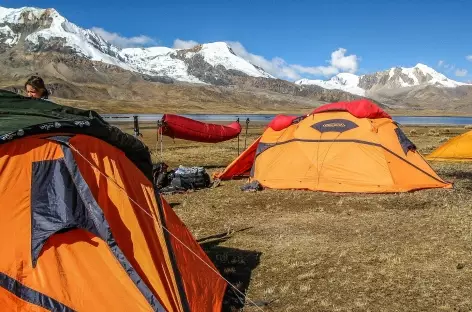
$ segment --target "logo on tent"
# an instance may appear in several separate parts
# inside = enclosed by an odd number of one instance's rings
[[[327,132],[339,132],[341,133],[358,127],[358,125],[353,122],[349,120],[341,119],[333,119],[329,120],[325,120],[314,124],[311,127],[317,130],[322,133]]]

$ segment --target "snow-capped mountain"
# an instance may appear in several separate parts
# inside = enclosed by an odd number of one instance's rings
[[[341,73],[328,80],[314,80],[302,79],[294,83],[273,77],[265,71],[234,52],[229,45],[223,42],[205,43],[189,49],[175,49],[164,47],[134,48],[120,49],[91,30],[84,29],[70,22],[54,9],[41,9],[29,7],[14,9],[0,7],[0,84],[4,87],[19,89],[25,78],[36,72],[45,77],[55,96],[66,98],[99,100],[104,99],[146,101],[157,101],[161,103],[230,103],[236,105],[260,107],[261,103],[270,107],[280,107],[284,105],[312,105],[319,103],[353,100],[363,96],[391,107],[413,107],[417,109],[459,109],[472,111],[472,84],[466,84],[452,80],[423,64],[418,64],[411,68],[397,67],[384,71],[359,76],[348,73]],[[193,84],[182,83],[170,85],[177,81]]]
[[[366,95],[365,94],[365,90],[359,87],[360,77],[354,74],[348,73],[340,73],[333,77],[329,80],[325,81],[326,80],[316,80],[302,79],[295,82],[296,84],[301,85],[316,85],[322,87],[326,89],[347,91],[346,92],[362,96]]]
[[[245,75],[255,77],[274,78],[269,74],[235,54],[227,44],[222,42],[203,44],[189,50],[182,50],[163,47],[120,49],[114,46],[95,33],[91,30],[83,29],[72,23],[62,16],[54,9],[41,9],[29,7],[14,9],[0,7],[0,52],[10,48],[19,47],[28,52],[59,52],[72,54],[92,60],[118,66],[124,69],[154,76],[166,76],[176,80],[197,83],[218,83],[223,84],[227,75]],[[205,73],[201,73],[204,68]]]
[[[11,47],[23,43],[26,50],[33,52],[47,51],[70,52],[75,53],[91,60],[100,61],[130,70],[131,68],[119,58],[119,49],[108,43],[102,38],[90,30],[85,30],[68,21],[63,17],[54,9],[40,9],[27,7],[18,9],[11,9],[0,7],[0,42]]]
[[[217,42],[199,45],[191,49],[173,49],[165,47],[137,48],[128,48],[120,51],[120,55],[129,64],[139,71],[151,75],[164,75],[169,76],[177,80],[197,83],[200,82],[207,82],[202,71],[203,70],[209,72],[214,71],[221,67],[225,71],[236,71],[248,76],[255,77],[273,78],[271,75],[240,57],[235,54],[228,44],[221,42]]]
[[[336,89],[352,93],[361,96],[365,96],[375,92],[415,87],[430,86],[450,88],[454,88],[459,86],[468,85],[465,83],[459,82],[448,78],[444,75],[425,65],[420,63],[415,66],[410,68],[398,67],[392,68],[388,70],[359,76],[348,73],[340,73],[328,80],[314,80],[302,79],[294,82],[299,85],[317,85],[327,89]]]

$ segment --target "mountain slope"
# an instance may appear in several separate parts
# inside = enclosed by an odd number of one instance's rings
[[[33,8],[9,9],[0,7],[0,46],[2,43],[11,47],[15,45],[22,45],[27,52],[51,51],[73,53],[95,61],[99,61],[119,66],[130,71],[131,69],[119,56],[119,51],[118,49],[90,30],[85,30],[69,22],[54,9],[41,9]]]
[[[427,66],[420,63],[411,68],[396,67],[383,71],[359,76],[347,73],[342,73],[337,75],[326,81],[322,80],[316,80],[300,79],[294,83],[301,85],[316,85],[331,89],[337,89],[356,94],[363,95],[379,90],[387,90],[404,88],[430,85],[431,86],[453,88],[467,84],[452,80],[442,74]]]
[[[342,73],[335,76],[328,80],[314,80],[302,79],[294,82],[300,86],[314,85],[333,90],[340,90],[361,96],[365,96],[394,107],[403,108],[446,110],[460,109],[464,111],[472,111],[472,85],[452,80],[448,78],[444,75],[423,64],[418,64],[411,68],[397,67],[383,71],[359,76],[347,73]]]
[[[122,101],[126,107],[102,107],[107,105],[100,104],[100,111],[122,111],[126,108],[130,113],[143,111],[152,112],[172,111],[177,112],[213,111],[211,112],[262,111],[307,112],[324,103],[334,101],[347,101],[358,97],[342,91],[328,90],[315,86],[298,86],[285,80],[239,76],[233,77],[230,86],[199,84],[156,82],[156,76],[148,76],[100,62],[96,62],[73,55],[54,52],[28,54],[13,52],[0,54],[0,87],[6,87],[12,90],[21,91],[23,83],[32,72],[37,72],[44,77],[53,96],[56,97],[96,103]]]
[[[146,48],[120,49],[114,46],[92,31],[80,28],[63,17],[54,9],[41,9],[28,7],[17,9],[0,8],[0,51],[17,46],[28,52],[43,52],[52,51],[73,54],[92,60],[118,66],[124,69],[154,76],[164,76],[180,81],[195,83],[214,83],[227,84],[227,78],[225,74],[234,75],[243,75],[257,77],[273,78],[270,74],[236,55],[226,43],[219,42],[201,45],[192,50],[181,50],[162,47]],[[206,76],[201,74],[201,68],[210,68],[220,68],[215,71],[213,77]]]
[[[179,100],[173,98],[172,103],[199,103],[204,100],[212,104],[216,101],[248,109],[252,106],[264,109],[279,109],[284,105],[296,107],[312,107],[328,102],[343,101],[366,97],[387,105],[391,108],[439,109],[453,109],[457,107],[465,111],[472,111],[472,86],[451,80],[423,64],[419,64],[412,68],[393,68],[385,71],[359,76],[348,73],[340,73],[327,81],[302,79],[295,83],[275,78],[262,69],[236,54],[227,43],[219,42],[202,44],[189,49],[174,49],[162,47],[120,49],[90,30],[84,29],[70,22],[53,9],[24,8],[8,9],[0,6],[0,87],[19,88],[28,76],[34,73],[44,76],[53,95],[64,98],[97,101],[133,101],[135,106],[137,101],[151,101],[157,98],[165,106],[175,89],[183,97]],[[206,105],[194,104],[203,109],[212,109]]]
[[[309,86],[301,88],[287,81],[282,82],[283,87],[279,88],[280,82],[260,68],[239,57],[226,43],[218,42],[199,45],[191,49],[173,49],[162,47],[120,49],[112,45],[90,30],[85,30],[69,22],[54,9],[40,9],[32,8],[10,9],[0,8],[0,86],[21,91],[22,84],[29,75],[36,72],[45,78],[53,96],[83,101],[105,102],[132,101],[133,105],[126,104],[126,109],[131,111],[140,109],[140,104],[150,109],[168,109],[181,110],[177,106],[191,110],[195,109],[208,110],[216,109],[223,111],[252,108],[259,111],[274,110],[294,110],[305,107],[310,109],[325,102],[326,98],[338,100],[347,100],[353,98],[351,94],[343,92],[326,90]],[[293,90],[304,90],[297,93]]]
[[[302,85],[315,85],[324,88],[332,90],[340,90],[361,96],[365,95],[366,91],[359,86],[360,77],[354,74],[348,73],[341,73],[336,75],[329,80],[325,81],[323,80],[316,80],[302,79],[295,82],[295,84]]]

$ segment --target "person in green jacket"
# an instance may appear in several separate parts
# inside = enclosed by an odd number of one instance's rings
[[[27,81],[25,84],[25,90],[28,97],[42,99],[48,99],[49,93],[42,78],[38,76],[31,76]]]

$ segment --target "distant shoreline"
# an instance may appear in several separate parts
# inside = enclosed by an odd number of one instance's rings
[[[403,115],[397,116],[393,116],[394,121],[404,126],[455,126],[462,127],[472,125],[472,117],[458,116],[407,116]],[[207,123],[227,123],[239,120],[240,124],[244,125],[249,118],[249,124],[267,124],[278,114],[182,114],[182,116],[199,121]],[[163,114],[102,114],[102,117],[108,122],[117,124],[130,123],[134,123],[134,116],[137,116],[139,124],[156,123],[162,119]],[[301,115],[289,114],[292,116],[299,116]]]

